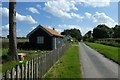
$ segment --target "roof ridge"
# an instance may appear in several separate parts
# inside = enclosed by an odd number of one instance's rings
[[[57,31],[44,26],[41,26],[48,31],[50,33],[57,36],[64,37],[63,35],[62,35],[58,32]]]

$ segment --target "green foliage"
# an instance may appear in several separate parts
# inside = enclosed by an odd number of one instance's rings
[[[93,29],[93,37],[94,39],[103,38],[109,38],[109,34],[110,28],[108,26],[104,25],[98,25],[97,27]]]
[[[95,28],[93,30],[93,37],[94,39],[105,38],[120,38],[120,25],[116,25],[114,28],[110,28],[107,26],[103,24],[101,25],[102,24],[99,25]]]
[[[81,78],[80,65],[79,58],[79,54],[78,47],[77,46],[73,46],[71,47],[70,47],[58,61],[58,62],[55,63],[55,64],[46,75],[45,78],[63,78],[61,79],[66,78]]]
[[[106,45],[117,47],[120,47],[120,38],[106,38],[104,39],[97,39],[95,42]]]
[[[120,25],[117,25],[113,28],[114,32],[113,37],[118,38],[120,38]]]
[[[109,46],[104,45],[96,43],[92,43],[86,42],[86,44],[97,50],[99,52],[108,58],[109,58],[116,62],[120,64],[120,60],[119,59],[120,57],[118,52],[120,49],[120,48]]]
[[[94,42],[92,35],[92,31],[88,31],[83,37],[83,41]]]
[[[67,29],[60,33],[63,35],[69,35],[74,38],[78,40],[79,41],[80,41],[82,37],[81,33],[79,29],[74,29],[76,28],[72,29]]]

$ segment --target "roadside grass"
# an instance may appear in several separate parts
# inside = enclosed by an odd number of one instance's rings
[[[54,65],[46,74],[44,77],[45,78],[64,78],[62,79],[67,78],[81,78],[80,65],[79,59],[79,55],[78,46],[73,46],[69,48],[64,54]]]
[[[91,47],[95,49],[106,57],[114,61],[119,64],[120,64],[120,56],[118,52],[120,51],[120,47],[118,47],[108,46],[106,45],[95,43],[86,42],[84,43]]]

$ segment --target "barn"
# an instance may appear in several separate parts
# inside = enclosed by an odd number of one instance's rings
[[[40,25],[33,30],[27,35],[27,38],[29,38],[29,43],[31,47],[32,45],[32,49],[47,50],[53,50],[61,46],[62,46],[63,40],[63,38],[64,36],[60,34],[56,31],[53,29],[51,29]]]

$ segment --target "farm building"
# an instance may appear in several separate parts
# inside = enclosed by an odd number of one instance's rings
[[[27,36],[29,39],[29,43],[32,47],[33,49],[48,50],[52,50],[57,48],[61,46],[63,42],[63,35],[59,34],[58,32],[53,29],[51,29],[40,25],[37,27],[28,34]]]

